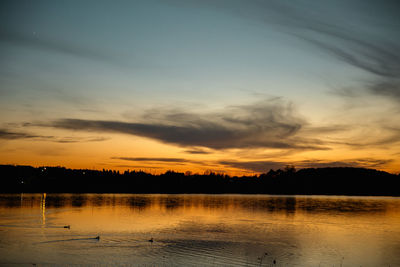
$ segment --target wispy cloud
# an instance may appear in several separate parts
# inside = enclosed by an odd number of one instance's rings
[[[284,162],[264,161],[245,161],[223,160],[200,161],[181,158],[168,158],[146,157],[112,157],[112,159],[125,160],[123,161],[142,162],[149,164],[146,168],[151,168],[152,165],[158,164],[171,163],[176,164],[194,164],[207,169],[211,166],[215,167],[219,167],[221,169],[230,169],[232,168],[242,170],[240,171],[265,172],[271,169],[277,169],[282,168],[289,164]]]
[[[112,159],[116,159],[128,161],[139,162],[153,162],[174,163],[200,163],[199,161],[195,161],[181,158],[166,158],[148,157],[112,157]]]
[[[374,168],[381,168],[388,164],[394,160],[386,159],[362,158],[358,159],[353,159],[338,161],[326,161],[315,159],[317,160],[290,161],[285,162],[283,161],[267,161],[269,160],[247,161],[223,160],[216,162],[226,167],[236,168],[242,170],[250,170],[256,172],[266,172],[272,169],[281,169],[288,165],[292,165],[298,168],[313,168],[336,167],[351,167]]]
[[[35,135],[27,133],[17,132],[15,132],[3,129],[0,129],[0,139],[14,140],[15,139],[28,139],[42,137],[42,136]],[[50,138],[53,136],[46,136],[46,138]]]
[[[187,150],[186,150],[183,152],[190,154],[209,154],[213,153],[211,151],[207,151],[203,149],[195,148]]]
[[[60,143],[71,143],[88,142],[100,142],[109,140],[111,138],[105,137],[90,137],[86,138],[70,137],[56,137],[58,138],[53,138],[53,140],[52,141]]]
[[[212,149],[251,148],[278,148],[308,150],[327,149],[319,139],[309,139],[298,135],[300,130],[306,121],[297,115],[291,103],[285,103],[280,99],[276,98],[255,103],[250,105],[234,106],[227,107],[220,112],[199,114],[186,111],[179,111],[153,110],[141,118],[147,122],[129,122],[73,119],[61,119],[39,125],[70,130],[107,132],[114,132],[146,137],[173,144],[189,147],[204,147]]]
[[[400,45],[384,44],[378,44],[374,45],[355,39],[346,39],[344,33],[340,36],[336,36],[337,39],[342,38],[340,43],[329,42],[329,40],[323,41],[306,38],[309,42],[328,52],[343,62],[370,73],[374,75],[370,77],[370,81],[361,85],[361,90],[357,88],[346,89],[347,93],[346,96],[357,96],[361,93],[367,93],[380,96],[387,97],[390,99],[398,101],[400,100],[400,57],[396,51],[400,50]],[[343,94],[343,90],[339,90],[339,94]]]
[[[250,170],[256,172],[266,172],[271,169],[280,169],[289,164],[284,162],[268,161],[239,161],[227,160],[223,160],[218,162],[220,164],[226,167],[234,168],[242,170]]]
[[[361,85],[361,92],[381,96],[397,101],[400,101],[400,47],[400,35],[398,31],[400,24],[398,19],[399,7],[397,1],[338,1],[334,3],[324,3],[317,1],[281,1],[277,0],[265,1],[226,0],[216,1],[201,0],[197,1],[190,1],[170,0],[171,3],[182,5],[193,5],[206,8],[211,8],[240,17],[247,20],[253,20],[263,24],[267,27],[274,27],[278,30],[297,37],[327,53],[344,63],[370,74],[370,81]]]
[[[153,169],[162,169],[165,167],[152,166],[136,165],[115,165],[114,167],[114,165],[111,167],[126,168],[130,168],[142,170]]]
[[[387,164],[392,162],[394,160],[388,159],[383,159],[365,158],[361,158],[359,159],[353,159],[338,161],[333,161],[311,160],[307,160],[296,162],[295,165],[301,168],[307,168],[311,167],[315,168],[332,167],[352,167],[375,168],[381,168],[385,166]]]
[[[250,160],[246,161],[234,160],[222,160],[200,161],[181,158],[134,157],[113,157],[113,159],[136,162],[137,163],[142,162],[148,165],[139,165],[142,167],[151,168],[155,167],[160,168],[159,164],[167,164],[171,163],[175,165],[180,165],[185,164],[192,165],[194,164],[204,168],[208,168],[212,166],[227,170],[233,168],[241,171],[250,172],[265,173],[272,169],[276,170],[281,169],[289,165],[292,165],[299,169],[304,168],[313,168],[336,167],[351,167],[374,168],[383,168],[394,160],[386,159],[362,158],[337,161],[327,161],[315,159],[316,160],[290,161],[258,160]]]
[[[374,27],[369,27],[367,31],[363,25],[364,21],[359,21],[357,27],[337,18],[331,18],[327,16],[322,17],[317,15],[313,15],[313,11],[320,11],[317,13],[325,13],[326,9],[321,8],[319,4],[310,6],[308,11],[300,10],[293,6],[280,7],[279,14],[285,18],[284,24],[292,34],[312,44],[333,56],[337,59],[347,64],[371,74],[370,81],[360,85],[363,92],[375,95],[383,96],[396,101],[400,101],[400,56],[398,52],[400,49],[400,35],[387,34],[386,38],[379,34],[383,31],[387,30],[388,26],[395,25],[400,26],[399,21],[395,19],[383,21],[386,14],[379,13],[379,4],[372,4],[367,1],[365,4],[376,10],[375,17],[370,17],[370,19],[378,20],[380,24],[373,23]],[[380,6],[389,6],[394,3],[381,2]],[[362,10],[363,3],[359,2],[360,8],[356,10]],[[398,9],[399,5],[393,5],[393,7]]]
[[[367,148],[365,149],[375,148],[379,148],[392,147],[400,143],[400,128],[384,125],[386,123],[382,121],[373,122],[374,126],[373,129],[370,124],[364,125],[357,125],[359,133],[353,137],[343,138],[339,138],[336,140],[331,139],[330,141],[325,142],[332,145],[343,145],[354,148],[360,149]],[[355,128],[357,126],[352,126]]]
[[[59,143],[66,143],[89,142],[99,142],[109,140],[109,138],[103,137],[77,137],[49,136],[37,134],[28,133],[24,132],[19,132],[11,131],[7,129],[0,129],[0,139],[9,140],[26,139],[30,139],[40,141],[49,141]]]

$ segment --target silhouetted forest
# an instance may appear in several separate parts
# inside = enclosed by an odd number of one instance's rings
[[[141,171],[126,171],[122,173],[110,170],[78,170],[61,167],[40,167],[5,165],[0,165],[0,192],[7,193],[33,192],[76,193],[212,193],[216,194],[225,193],[264,194],[353,195],[400,196],[400,174],[397,175],[371,169],[342,167],[301,169],[297,171],[294,167],[287,167],[283,170],[271,170],[267,173],[254,176],[231,176],[209,172],[202,174],[182,173],[171,171],[158,175],[151,174]]]

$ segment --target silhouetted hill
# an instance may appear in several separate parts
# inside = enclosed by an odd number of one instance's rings
[[[0,165],[0,192],[7,193],[32,192],[96,193],[234,193],[257,194],[308,194],[331,195],[375,195],[400,196],[400,176],[377,170],[361,168],[312,168],[296,170],[289,167],[283,170],[271,170],[267,173],[256,176],[231,177],[227,175],[212,173],[186,175],[182,173],[171,171],[158,175],[154,175],[140,171],[125,171],[124,173],[108,170],[99,171],[95,170],[77,170],[60,167],[40,167],[4,165]]]

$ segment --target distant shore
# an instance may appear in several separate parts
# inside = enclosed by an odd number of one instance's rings
[[[182,173],[171,171],[157,175],[151,174],[141,171],[126,171],[122,173],[112,170],[69,169],[62,167],[39,167],[11,165],[0,165],[0,193],[7,193],[92,193],[163,193],[168,194],[175,193],[250,194],[318,195],[392,196],[400,196],[400,174],[396,175],[372,169],[344,167],[310,168],[296,170],[292,167],[288,167],[282,170],[271,170],[263,174],[251,176],[232,176],[210,172],[203,174]]]

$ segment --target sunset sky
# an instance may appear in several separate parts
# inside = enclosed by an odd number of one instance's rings
[[[89,1],[4,1],[0,2],[0,164],[12,164],[77,168],[130,170],[137,169],[158,173],[168,170],[202,172],[209,170],[234,174],[247,174],[264,172],[291,164],[298,168],[336,166],[366,167],[398,173],[400,169],[400,7],[399,1],[353,0],[319,1],[203,0]]]

